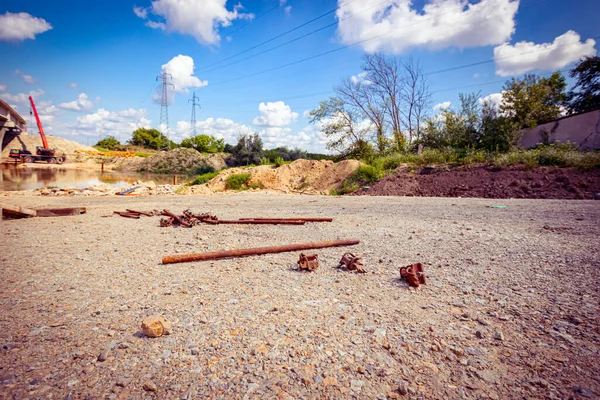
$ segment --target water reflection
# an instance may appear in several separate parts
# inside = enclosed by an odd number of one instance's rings
[[[83,188],[95,185],[101,183],[110,185],[114,187],[118,187],[133,183],[138,180],[147,181],[151,180],[158,184],[169,184],[173,183],[173,175],[134,174],[136,173],[125,174],[114,172],[106,172],[68,169],[62,168],[40,168],[30,167],[24,168],[11,165],[2,165],[0,172],[0,191],[30,190],[48,186],[61,187],[67,186],[72,187]],[[185,177],[179,177],[180,183],[185,181]]]

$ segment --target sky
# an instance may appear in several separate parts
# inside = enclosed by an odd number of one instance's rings
[[[309,121],[308,112],[333,94],[333,87],[346,77],[360,78],[363,53],[380,52],[399,59],[413,58],[423,67],[432,92],[431,115],[458,104],[458,93],[476,93],[499,102],[504,81],[528,73],[546,74],[571,68],[583,57],[596,55],[600,33],[596,18],[600,15],[600,0],[323,0],[319,1],[297,0],[107,0],[100,2],[61,0],[54,1],[4,0],[0,9],[0,51],[4,56],[0,68],[0,98],[10,104],[28,121],[30,134],[38,134],[30,115],[28,96],[33,96],[46,133],[91,145],[110,134],[125,143],[137,127],[161,128],[161,82],[156,78],[167,72],[168,134],[176,143],[191,135],[192,94],[197,97],[196,134],[211,134],[235,145],[240,134],[259,133],[266,148],[285,146],[316,152],[326,152],[326,138]]]

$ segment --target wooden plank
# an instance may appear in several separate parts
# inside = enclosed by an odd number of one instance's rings
[[[86,213],[86,207],[74,207],[72,208],[54,208],[36,209],[36,213],[38,217],[49,217],[68,216],[84,214]]]
[[[0,209],[2,209],[2,215],[11,218],[24,218],[35,217],[37,214],[35,210],[30,209],[4,203],[0,203]]]

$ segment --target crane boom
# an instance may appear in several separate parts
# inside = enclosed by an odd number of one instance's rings
[[[36,120],[40,135],[42,140],[44,150],[45,149],[49,149],[49,146],[43,128],[42,124],[40,119],[33,99],[30,95],[29,98]]]

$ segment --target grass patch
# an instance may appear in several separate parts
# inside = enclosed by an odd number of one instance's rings
[[[251,175],[250,173],[243,173],[241,174],[233,174],[229,175],[226,179],[226,190],[242,190],[243,188],[250,179]]]
[[[204,184],[216,177],[219,173],[218,171],[213,171],[215,172],[211,172],[205,173],[201,175],[196,176],[194,180],[189,183],[189,186],[200,185]]]
[[[361,187],[369,183],[373,183],[377,181],[385,176],[385,172],[381,166],[377,165],[362,165],[354,172],[355,173],[343,182],[341,190],[332,195],[339,195],[353,192],[357,190]]]
[[[156,154],[155,153],[151,153],[138,151],[136,153],[135,151],[135,156],[138,157],[147,158],[152,156]]]

